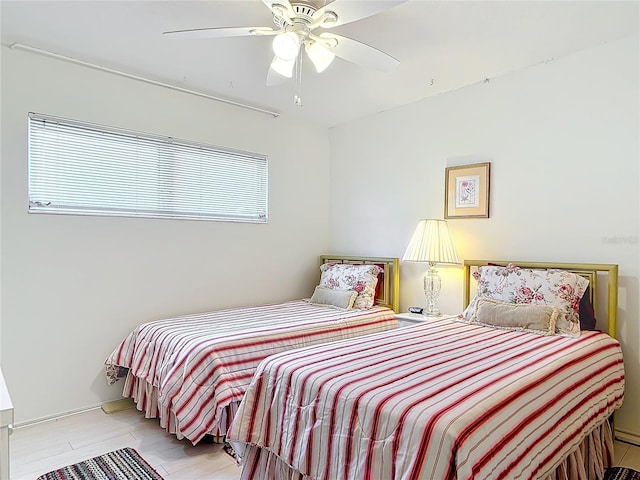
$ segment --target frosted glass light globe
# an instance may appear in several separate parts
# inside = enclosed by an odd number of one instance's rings
[[[277,57],[283,60],[292,60],[297,57],[300,46],[300,38],[295,32],[286,32],[278,35],[274,37],[272,45],[274,53]]]

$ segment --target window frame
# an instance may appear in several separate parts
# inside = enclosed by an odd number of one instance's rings
[[[268,159],[266,155],[192,141],[70,119],[44,114],[28,112],[28,213],[173,219],[268,224],[268,202],[269,198]],[[90,138],[109,146],[97,154],[106,157],[114,151],[118,161],[102,169],[115,172],[105,174],[97,164],[101,163],[80,147],[78,138],[84,140]],[[143,156],[157,171],[148,170],[136,176],[134,168],[140,168],[139,162],[122,153],[129,144],[147,152]],[[54,173],[55,166],[63,164],[75,154],[86,157],[74,157],[70,163],[73,168],[87,167],[87,173],[79,175]],[[51,129],[47,134],[61,133],[68,137],[48,150],[53,141],[38,137],[47,126]],[[50,183],[61,179],[62,188],[56,196]],[[99,179],[96,197],[91,199],[90,186]],[[117,182],[117,175],[136,177],[130,182]],[[58,160],[51,158],[70,145],[71,149]],[[65,143],[73,134],[79,135],[75,144]],[[212,188],[212,180],[226,179],[217,184],[220,188]],[[112,203],[105,206],[99,205],[100,198]],[[151,202],[141,207],[136,204],[136,198],[141,202]],[[108,191],[110,185],[117,189],[116,193]],[[47,195],[51,195],[51,201],[44,200]],[[85,186],[87,191],[77,193]],[[75,194],[79,200],[70,200]],[[131,182],[133,187],[122,186]]]

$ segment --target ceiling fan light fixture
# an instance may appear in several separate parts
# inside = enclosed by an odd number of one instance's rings
[[[285,61],[294,60],[298,54],[300,46],[300,37],[294,32],[285,32],[275,36],[273,40],[272,46],[274,54],[280,59]]]
[[[307,54],[312,61],[318,73],[322,72],[331,64],[335,57],[335,54],[322,45],[319,41],[314,41],[305,45],[305,47]]]
[[[296,60],[295,56],[292,60],[285,60],[276,56],[275,56],[270,66],[272,70],[281,75],[288,78],[293,78],[293,71]]]

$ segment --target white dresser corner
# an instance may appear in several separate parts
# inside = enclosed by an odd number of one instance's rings
[[[13,428],[14,416],[13,405],[0,367],[0,480],[10,480],[9,436]]]

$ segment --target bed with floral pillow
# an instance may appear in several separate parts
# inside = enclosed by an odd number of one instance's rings
[[[114,349],[105,362],[107,380],[111,383],[124,379],[122,396],[133,398],[138,408],[149,418],[158,418],[162,427],[179,438],[186,438],[195,444],[207,435],[224,436],[258,364],[268,356],[292,349],[328,343],[398,328],[395,313],[398,308],[398,258],[322,256],[320,280],[310,297],[279,303],[221,310],[187,315],[145,323],[137,327]]]
[[[625,381],[621,344],[615,339],[617,264],[549,264],[520,262],[491,266],[487,262],[465,261],[465,312],[458,318],[433,318],[415,326],[334,343],[327,348],[309,347],[272,356],[260,364],[227,434],[243,465],[241,480],[373,479],[378,478],[422,480],[567,479],[601,478],[613,459],[612,427],[608,421],[623,402]],[[597,316],[608,321],[601,331],[579,330],[580,303],[589,282],[595,291],[598,277],[607,277],[604,290],[608,305]],[[477,292],[471,300],[472,268],[476,270]]]

